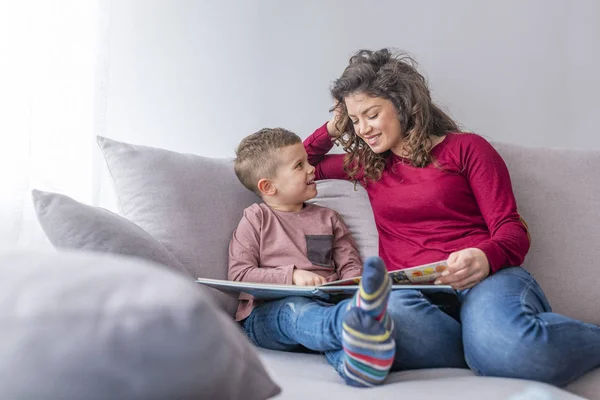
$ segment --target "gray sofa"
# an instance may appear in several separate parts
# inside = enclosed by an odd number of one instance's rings
[[[183,276],[226,279],[228,241],[245,207],[259,200],[236,181],[229,160],[215,159],[122,143],[99,137],[99,143],[114,182],[120,209],[120,216],[110,215],[113,220],[134,226],[129,232],[143,231],[144,239],[110,241],[120,229],[111,228],[102,239],[105,214],[99,214],[92,220],[95,233],[81,234],[81,227],[66,227],[56,223],[56,219],[64,219],[57,210],[69,200],[51,199],[39,192],[33,195],[40,221],[51,241],[59,248],[82,248],[125,254],[149,259],[168,266]],[[585,151],[533,148],[497,143],[496,147],[508,164],[521,214],[529,224],[533,245],[523,265],[533,274],[545,291],[555,311],[595,324],[600,324],[600,291],[596,289],[600,236],[600,182],[596,175],[600,168],[600,151]],[[474,376],[468,369],[436,369],[407,371],[392,373],[384,386],[372,389],[346,387],[322,355],[287,353],[258,349],[258,353],[271,378],[283,389],[277,398],[288,399],[324,398],[329,399],[411,398],[480,399],[560,399],[582,398],[600,399],[600,369],[596,369],[564,388],[523,380]],[[314,202],[337,209],[354,235],[363,256],[377,253],[377,234],[365,190],[345,181],[320,181],[318,185],[319,195]],[[235,297],[210,289],[209,293],[224,312],[233,316],[236,304]],[[124,246],[125,241],[137,246]],[[75,215],[72,208],[66,215]],[[96,212],[90,208],[85,214]]]

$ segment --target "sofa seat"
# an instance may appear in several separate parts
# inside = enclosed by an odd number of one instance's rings
[[[376,399],[415,399],[419,398],[453,400],[501,400],[543,400],[600,399],[600,370],[596,369],[565,388],[561,389],[544,383],[516,379],[475,376],[469,369],[435,369],[414,370],[391,373],[384,386],[366,389],[355,388],[345,385],[323,356],[314,354],[292,353],[262,349],[258,349],[262,360],[273,380],[282,388],[282,393],[276,399],[325,399],[329,400]]]

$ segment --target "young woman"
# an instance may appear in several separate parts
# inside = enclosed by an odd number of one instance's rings
[[[426,80],[417,70],[412,59],[405,55],[393,55],[388,49],[376,51],[361,50],[351,58],[341,77],[334,82],[331,92],[336,104],[334,117],[304,141],[310,164],[316,166],[317,179],[350,179],[363,185],[367,190],[374,213],[380,240],[379,252],[389,269],[398,269],[448,259],[449,269],[436,283],[452,285],[459,292],[456,299],[427,296],[418,291],[393,291],[390,297],[388,311],[396,323],[396,360],[391,370],[437,367],[470,367],[476,374],[538,380],[558,385],[564,385],[600,365],[600,327],[574,320],[552,312],[544,293],[529,273],[520,266],[529,248],[528,228],[518,213],[508,171],[502,158],[486,140],[476,134],[461,133],[455,122],[432,102]],[[346,155],[326,155],[336,140],[343,145]]]

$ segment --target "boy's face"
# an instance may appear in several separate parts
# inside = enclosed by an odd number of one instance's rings
[[[276,151],[276,156],[278,160],[278,164],[275,177],[270,180],[277,191],[272,199],[281,206],[290,206],[299,205],[317,195],[316,183],[314,183],[315,175],[315,168],[307,162],[307,154],[302,143],[298,143],[280,149]]]

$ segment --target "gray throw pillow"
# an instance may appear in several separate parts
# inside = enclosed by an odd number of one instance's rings
[[[133,223],[107,210],[83,204],[67,196],[59,194],[34,190],[32,194],[34,206],[40,225],[50,241],[56,248],[69,249],[79,249],[112,253],[140,257],[169,267],[190,277],[190,273],[185,268],[164,246],[141,228]]]
[[[359,249],[362,258],[379,255],[378,242],[378,234],[371,205],[366,190],[359,184],[354,185],[354,183],[344,180],[322,180],[317,182],[318,196],[308,202],[335,210],[339,214],[350,231]]]
[[[243,210],[260,199],[241,185],[234,173],[231,160],[210,158],[149,147],[124,143],[98,137],[97,141],[104,156],[114,184],[119,204],[120,214],[142,228],[162,244],[196,277],[219,279],[227,279],[228,259],[228,245],[232,234],[242,216]],[[237,306],[237,297],[214,291],[214,296],[220,305],[233,316]]]
[[[0,399],[141,399],[264,399],[278,394],[280,390],[267,374],[253,347],[235,323],[216,306],[208,295],[190,280],[148,261],[105,254],[57,252],[49,254],[15,253],[0,255],[0,318],[2,322],[0,333]]]

